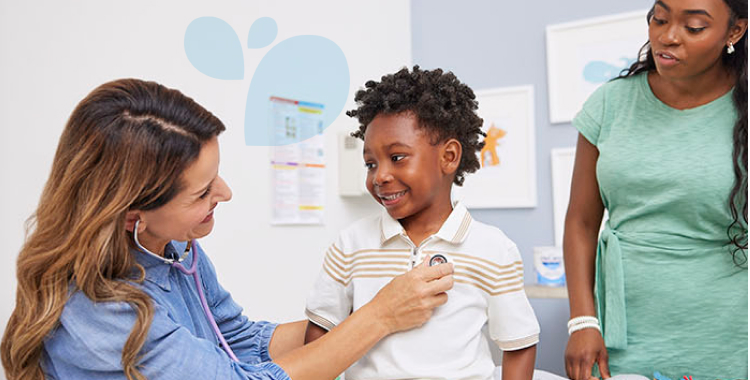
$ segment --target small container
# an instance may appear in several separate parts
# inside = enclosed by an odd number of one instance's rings
[[[534,257],[534,266],[537,276],[537,284],[545,286],[561,287],[565,286],[565,273],[562,250],[562,247],[552,246],[546,246],[542,247],[533,247]]]

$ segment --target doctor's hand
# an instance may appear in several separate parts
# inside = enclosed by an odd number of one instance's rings
[[[383,322],[389,333],[406,330],[423,325],[432,315],[433,311],[436,307],[446,303],[448,298],[445,292],[453,287],[453,265],[448,263],[432,266],[427,266],[427,257],[423,263],[406,273],[396,277],[378,292],[370,303],[377,312],[379,320]]]
[[[599,379],[591,375],[594,363],[597,363],[601,376],[605,379],[610,377],[608,365],[608,354],[601,333],[595,329],[589,328],[573,332],[568,341],[565,353],[566,371],[569,378],[573,380],[582,380]]]

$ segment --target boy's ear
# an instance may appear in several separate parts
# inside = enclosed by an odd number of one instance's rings
[[[133,232],[135,226],[135,222],[141,219],[141,212],[138,210],[128,210],[125,215],[125,229],[129,232]],[[141,222],[139,225],[139,234],[145,227],[145,223]]]
[[[442,147],[441,154],[441,167],[445,175],[454,174],[457,170],[461,160],[462,152],[462,147],[459,141],[455,138],[451,138],[444,142]]]

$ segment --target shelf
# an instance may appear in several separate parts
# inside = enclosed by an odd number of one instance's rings
[[[528,298],[547,298],[566,299],[568,296],[566,287],[557,287],[534,285],[525,285],[525,290]]]

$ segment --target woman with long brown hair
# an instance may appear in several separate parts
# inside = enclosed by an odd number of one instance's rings
[[[656,0],[647,15],[649,38],[637,62],[619,78],[602,86],[589,98],[573,122],[579,133],[569,206],[565,224],[564,252],[570,302],[569,340],[566,350],[566,368],[569,378],[589,380],[595,364],[603,377],[632,372],[652,378],[656,370],[668,378],[715,379],[748,378],[747,170],[748,92],[747,51],[748,0]],[[604,208],[610,214],[597,243]]]
[[[445,302],[452,283],[451,266],[420,267],[391,281],[375,298],[324,337],[302,348],[305,321],[281,325],[248,321],[227,291],[219,285],[213,266],[195,240],[211,232],[215,206],[232,198],[230,189],[218,174],[219,158],[218,135],[226,128],[217,118],[182,93],[151,82],[128,79],[103,84],[82,100],[73,112],[60,139],[51,172],[18,259],[16,305],[1,342],[2,362],[9,380],[76,379],[311,379],[334,378],[386,335],[425,323],[434,308]]]

